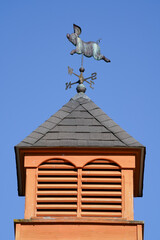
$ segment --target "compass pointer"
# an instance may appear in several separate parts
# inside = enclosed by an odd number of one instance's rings
[[[91,74],[91,79],[93,80],[97,79],[96,75],[97,77],[97,73],[95,72]]]
[[[92,73],[90,77],[84,79],[84,81],[88,80],[89,79],[95,80],[97,77],[96,78],[97,73],[95,72],[96,73]]]
[[[68,74],[72,75],[73,71],[73,69],[68,66]]]
[[[73,74],[79,78],[79,75],[74,73],[73,71]]]
[[[73,83],[72,84],[70,80],[70,82],[66,82],[66,86],[65,90],[68,90],[66,89],[71,88],[72,85],[79,83],[79,80],[77,81]]]
[[[89,77],[84,79],[84,81],[88,82],[87,81],[87,80],[92,78],[92,76]]]
[[[85,86],[83,84],[84,81],[88,83],[90,87],[90,88],[94,89],[94,87],[92,85],[96,83],[94,81],[97,77],[96,78],[97,74],[96,72],[92,73],[90,77],[86,78],[83,77],[84,68],[81,67],[79,70],[80,71],[80,75],[77,74],[73,72],[73,69],[68,66],[68,72],[71,76],[72,74],[78,77],[80,79],[77,81],[72,83],[70,80],[70,82],[66,82],[66,89],[65,87],[66,91],[69,87],[70,89],[72,85],[79,83],[77,92],[85,92],[86,90]]]

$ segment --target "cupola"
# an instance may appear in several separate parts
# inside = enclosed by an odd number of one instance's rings
[[[141,197],[143,192],[143,180],[145,151],[145,147],[126,132],[107,115],[84,93],[80,91],[56,113],[54,114],[21,142],[15,146],[18,182],[18,191],[20,196],[25,196],[25,215],[24,220],[15,220],[16,240],[25,239],[99,239],[99,237],[109,239],[119,239],[142,240],[143,234],[143,222],[134,221],[133,206],[133,197]],[[47,238],[48,234],[50,234],[50,238]]]

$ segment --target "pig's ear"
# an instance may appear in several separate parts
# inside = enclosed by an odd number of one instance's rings
[[[74,33],[75,33],[79,36],[81,33],[81,28],[78,26],[74,24],[73,25]]]

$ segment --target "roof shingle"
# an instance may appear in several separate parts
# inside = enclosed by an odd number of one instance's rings
[[[15,147],[37,147],[68,146],[82,146],[87,147],[91,146],[100,147],[129,147],[127,146],[141,147],[143,146],[115,123],[111,118],[107,115],[91,100],[83,93],[78,93],[66,104],[56,113],[47,120]]]

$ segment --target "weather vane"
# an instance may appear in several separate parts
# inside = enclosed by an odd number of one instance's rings
[[[68,67],[68,72],[71,76],[73,74],[79,78],[79,80],[73,83],[69,82],[66,83],[66,90],[72,86],[74,84],[79,83],[79,85],[77,87],[77,92],[85,92],[86,90],[85,86],[83,84],[84,81],[90,84],[91,89],[95,88],[91,85],[95,84],[94,81],[96,78],[97,73],[92,73],[90,77],[86,78],[83,77],[83,73],[85,70],[83,67],[83,55],[87,57],[92,57],[92,56],[97,60],[103,60],[108,63],[110,60],[100,53],[100,49],[99,44],[98,46],[99,41],[95,42],[92,41],[88,42],[84,42],[84,41],[80,39],[79,35],[81,34],[81,28],[78,26],[74,24],[73,25],[74,33],[70,34],[67,34],[67,37],[70,42],[77,47],[71,51],[70,54],[72,55],[76,53],[78,54],[82,54],[81,68],[79,69],[80,73],[80,75],[74,73],[72,68]],[[90,81],[87,80],[91,79],[90,80]]]

